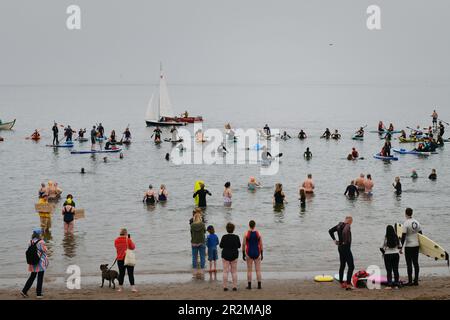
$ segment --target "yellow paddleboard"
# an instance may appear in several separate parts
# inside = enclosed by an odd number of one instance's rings
[[[333,276],[327,275],[318,275],[314,277],[314,281],[319,282],[332,282],[334,280]]]
[[[418,238],[420,247],[419,248],[419,252],[427,256],[436,260],[445,260],[449,261],[449,256],[447,252],[438,244],[422,234],[418,234]],[[402,236],[403,226],[399,223],[395,223],[395,229],[398,237],[401,241]]]
[[[195,182],[194,189],[194,193],[199,190],[200,190],[200,185],[205,183],[201,180],[199,180]],[[194,199],[196,207],[197,205],[198,207],[199,202],[199,198],[197,195]]]

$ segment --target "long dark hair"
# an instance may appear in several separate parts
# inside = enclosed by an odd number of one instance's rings
[[[397,248],[399,245],[399,239],[392,225],[388,225],[386,228],[386,244],[388,248]]]

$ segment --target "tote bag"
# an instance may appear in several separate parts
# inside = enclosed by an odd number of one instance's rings
[[[127,266],[135,266],[136,262],[136,259],[134,251],[129,249],[128,246],[128,240],[127,242],[127,249],[125,255],[124,265]]]

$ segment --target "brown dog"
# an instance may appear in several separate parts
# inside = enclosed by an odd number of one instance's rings
[[[102,264],[101,266],[100,264],[100,269],[102,272],[102,281],[101,288],[103,288],[104,282],[106,280],[110,281],[109,282],[109,287],[111,287],[111,281],[113,285],[113,289],[115,289],[115,284],[114,280],[117,279],[118,279],[118,272],[114,270],[108,270],[108,264]]]

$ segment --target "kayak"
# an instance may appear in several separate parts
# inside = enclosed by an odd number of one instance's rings
[[[422,142],[427,141],[423,138],[406,138],[400,137],[399,140],[400,143],[411,143]]]
[[[375,131],[370,131],[370,133],[374,133],[383,134],[387,133],[394,134],[399,134],[403,132],[400,130],[388,131],[390,130],[381,130],[383,131],[377,130],[373,130]]]
[[[0,130],[10,130],[14,127],[16,120],[15,118],[14,120],[10,122],[2,123],[0,120]]]
[[[352,140],[364,141],[362,140],[364,140],[364,136],[360,136],[354,135],[353,137],[352,135]]]
[[[378,153],[379,154],[375,154],[372,156],[376,159],[387,161],[397,161],[398,159],[398,158],[393,156],[389,157],[382,156]]]
[[[116,153],[122,151],[122,149],[118,148],[117,149],[103,150],[93,150],[75,151],[76,150],[72,151],[71,150],[71,154],[88,154],[105,153]]]
[[[431,152],[422,152],[414,150],[411,150],[409,151],[405,149],[395,149],[394,147],[393,151],[400,154],[409,154],[423,156],[427,156],[431,155]]]
[[[38,141],[42,138],[38,137],[31,137],[30,139],[34,141]]]

